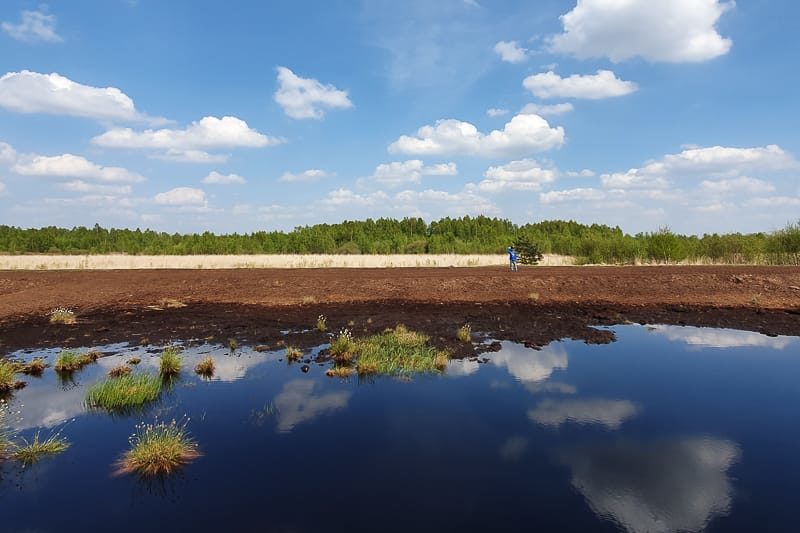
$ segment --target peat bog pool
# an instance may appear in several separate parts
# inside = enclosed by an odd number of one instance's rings
[[[596,346],[566,339],[537,349],[506,341],[476,358],[451,360],[443,373],[401,377],[339,378],[325,376],[332,363],[315,357],[325,345],[306,351],[297,362],[286,361],[286,350],[264,352],[201,342],[184,343],[182,374],[139,412],[113,415],[84,406],[88,386],[105,378],[111,368],[138,356],[134,373],[157,372],[162,347],[115,344],[98,348],[106,355],[61,380],[51,367],[8,399],[13,415],[6,420],[19,439],[59,432],[71,444],[67,450],[24,468],[12,460],[0,464],[0,531],[140,531],[144,529],[187,531],[456,531],[797,531],[796,507],[800,488],[800,338],[722,329],[653,325],[612,326],[617,341]],[[137,424],[157,420],[184,420],[202,455],[170,477],[142,478],[135,475],[111,475]],[[23,362],[43,356],[51,365],[60,350],[20,350],[8,355]],[[206,380],[193,372],[196,363],[210,355],[216,362],[214,376]]]

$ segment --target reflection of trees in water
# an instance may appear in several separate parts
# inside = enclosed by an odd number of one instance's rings
[[[732,442],[714,438],[676,438],[652,442],[622,441],[606,444],[577,447],[563,454],[562,459],[572,470],[572,485],[581,492],[594,512],[601,516],[614,520],[627,530],[634,533],[652,532],[701,531],[714,516],[726,514],[730,509],[732,486],[726,472],[739,456],[738,447]]]

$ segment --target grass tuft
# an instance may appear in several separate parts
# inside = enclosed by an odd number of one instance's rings
[[[354,369],[347,367],[340,366],[336,366],[329,369],[325,372],[326,376],[333,377],[346,378],[354,374]]]
[[[291,346],[287,346],[286,351],[286,356],[288,361],[295,361],[301,358],[304,353],[299,349]]]
[[[103,408],[110,411],[124,411],[157,399],[161,389],[161,379],[157,376],[150,374],[130,374],[119,377],[106,379],[89,387],[86,396],[86,402],[90,407]]]
[[[356,362],[356,369],[359,374],[371,374],[400,375],[412,373],[439,372],[443,371],[449,358],[449,354],[445,351],[438,350],[428,344],[428,337],[420,333],[408,330],[405,326],[399,325],[394,330],[390,329],[381,334],[354,341],[355,345],[354,351]]]
[[[66,450],[70,445],[68,441],[57,432],[51,435],[44,440],[40,440],[40,433],[37,431],[34,435],[33,440],[29,442],[22,437],[23,445],[16,447],[13,454],[14,459],[26,466],[32,465],[47,455],[52,455],[60,453]]]
[[[336,361],[342,363],[351,362],[355,354],[357,346],[353,339],[351,331],[347,329],[342,329],[336,337],[331,343],[329,350],[332,358]]]
[[[127,360],[127,364],[132,365],[137,365],[141,363],[141,359],[139,357],[135,356],[133,357],[132,357]]]
[[[120,364],[110,369],[109,374],[110,377],[115,378],[125,376],[131,373],[132,371],[131,367],[124,364]]]
[[[200,456],[197,445],[190,436],[186,428],[189,419],[180,424],[173,419],[169,424],[157,421],[152,424],[138,424],[135,431],[129,439],[131,449],[124,454],[117,464],[116,474],[135,473],[143,477],[158,476],[166,476],[180,469],[187,464]]]
[[[180,356],[180,349],[176,346],[167,346],[162,353],[160,363],[160,374],[165,377],[171,377],[179,374],[182,366],[182,359]]]
[[[472,341],[471,334],[471,327],[469,324],[465,324],[458,329],[456,336],[459,341],[463,343],[468,343]]]
[[[197,364],[195,368],[195,372],[201,376],[209,378],[213,376],[215,369],[215,363],[213,358],[210,356],[203,359]]]
[[[82,368],[82,367],[97,361],[101,353],[98,351],[93,350],[84,354],[78,354],[77,352],[70,350],[63,350],[57,357],[54,366],[55,371],[61,373],[69,373]]]
[[[182,308],[188,305],[176,299],[168,298],[161,298],[158,302],[158,306],[165,309],[174,308]]]
[[[233,338],[229,338],[228,341],[228,346],[231,352],[235,352],[238,349],[239,345],[237,339]]]
[[[76,323],[76,318],[75,313],[71,310],[67,308],[56,308],[50,312],[49,316],[49,320],[51,324],[64,324],[71,325]]]
[[[9,392],[13,390],[16,382],[15,376],[16,370],[16,364],[4,359],[0,361],[0,394]]]
[[[324,314],[323,316],[322,314],[318,316],[315,327],[318,331],[323,332],[327,331],[327,319]]]
[[[39,358],[35,358],[30,362],[21,366],[18,371],[27,375],[40,376],[44,371],[46,367],[46,364],[44,360]]]
[[[305,305],[309,305],[313,304],[317,302],[316,298],[313,296],[306,296],[302,298],[302,303]]]

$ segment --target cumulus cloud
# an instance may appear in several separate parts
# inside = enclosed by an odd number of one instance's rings
[[[505,368],[513,377],[526,384],[533,384],[545,381],[552,375],[554,371],[566,369],[568,365],[568,355],[562,347],[557,345],[549,345],[540,350],[531,349],[514,343],[501,341],[502,349],[498,352],[491,354],[490,362],[496,366]]]
[[[55,31],[56,19],[55,15],[49,15],[41,11],[28,11],[26,10],[21,12],[21,21],[18,25],[8,22],[2,22],[0,26],[5,33],[17,40],[30,43],[43,42],[52,43],[63,42],[63,38]]]
[[[159,159],[169,161],[188,163],[207,164],[212,164],[225,163],[230,158],[230,154],[211,154],[205,151],[199,150],[182,150],[171,148],[164,153],[152,154],[149,157],[153,159]]]
[[[10,145],[4,142],[0,142],[0,164],[8,165],[13,163],[16,161],[17,155],[16,150]]]
[[[572,471],[572,485],[585,497],[588,504],[598,516],[611,518],[627,531],[633,533],[664,533],[676,531],[703,531],[714,516],[727,514],[731,504],[732,484],[726,473],[739,457],[739,448],[732,442],[714,438],[690,437],[651,442],[623,441],[579,447],[562,453],[562,460]]]
[[[769,145],[764,147],[740,148],[717,146],[702,148],[690,148],[676,154],[669,154],[658,160],[647,162],[642,168],[633,168],[623,173],[604,174],[600,177],[603,185],[610,188],[622,188],[643,187],[662,188],[668,186],[673,180],[691,178],[719,178],[719,181],[704,180],[700,185],[701,191],[718,193],[734,191],[767,192],[772,190],[771,185],[763,181],[743,176],[743,172],[763,172],[789,170],[798,168],[798,163],[791,155],[776,145]]]
[[[341,188],[330,192],[320,203],[323,207],[334,208],[350,207],[363,209],[365,213],[383,216],[417,216],[425,218],[433,218],[444,216],[479,215],[477,214],[492,215],[499,214],[498,206],[471,190],[452,192],[430,189],[419,191],[406,190],[390,195],[383,191],[360,194],[348,189]]]
[[[595,174],[592,170],[588,169],[582,169],[584,170],[576,171],[567,171],[566,174],[569,177],[591,177],[595,176]]]
[[[299,173],[286,172],[278,178],[280,181],[289,182],[307,182],[316,181],[330,176],[330,174],[323,170],[317,169],[309,169]]]
[[[314,391],[319,385],[311,380],[293,380],[285,384],[279,394],[275,397],[274,402],[278,416],[277,432],[289,432],[299,424],[310,421],[319,416],[346,407],[352,393],[348,391],[339,391],[320,394]]]
[[[188,206],[207,206],[207,199],[204,190],[187,187],[177,187],[165,192],[156,194],[154,198],[154,202],[159,205],[175,207]]]
[[[83,157],[70,154],[64,154],[57,156],[45,156],[37,155],[21,157],[13,167],[12,171],[20,175],[29,176],[78,178],[89,179],[101,182],[112,183],[134,183],[144,181],[144,177],[136,173],[120,167],[105,167],[91,162]]]
[[[610,2],[606,0],[580,0],[572,10],[560,17],[564,32],[550,38],[550,48],[553,52],[573,55],[579,58],[607,57],[616,63],[635,57],[641,57],[652,62],[702,62],[726,54],[732,46],[732,41],[721,36],[715,26],[723,13],[735,6],[734,1],[724,2],[717,0],[671,0],[667,2],[653,2],[649,0],[628,0],[621,2]]]
[[[584,399],[556,400],[544,399],[533,409],[528,411],[529,419],[540,424],[557,427],[568,422],[573,422],[579,424],[595,424],[602,425],[612,430],[619,429],[625,420],[635,415],[639,409],[634,403],[626,400]]]
[[[203,178],[201,182],[205,184],[223,185],[244,184],[247,182],[243,177],[233,173],[226,175],[221,174],[215,171],[211,171],[207,176]]]
[[[76,192],[85,194],[98,195],[126,196],[131,194],[133,188],[129,185],[110,185],[106,184],[92,183],[82,180],[72,180],[61,184],[60,188],[72,192]]]
[[[603,191],[592,188],[576,188],[567,190],[551,191],[540,193],[539,198],[541,203],[546,204],[553,204],[573,201],[598,200],[605,198]]]
[[[571,103],[561,103],[549,105],[545,105],[532,103],[527,104],[520,110],[520,114],[533,114],[543,116],[555,116],[571,112],[574,108]]]
[[[286,67],[277,67],[277,78],[279,86],[274,96],[275,101],[281,106],[287,116],[297,119],[322,119],[325,115],[325,111],[329,109],[344,109],[354,107],[346,91],[340,90],[332,85],[324,85],[315,79],[299,77]]]
[[[9,72],[0,77],[0,107],[16,112],[25,113],[39,113],[74,116],[101,120],[163,123],[164,119],[153,118],[138,112],[131,98],[115,87],[95,87],[78,83],[56,73],[44,74],[24,70],[20,72]]]
[[[599,70],[593,75],[580,75],[574,74],[564,79],[554,72],[550,71],[529,76],[523,80],[523,86],[536,96],[545,99],[556,98],[603,99],[628,95],[639,89],[635,83],[617,78],[614,72],[607,70]]]
[[[509,111],[508,109],[500,108],[489,108],[486,112],[487,116],[492,117],[492,118],[506,115],[510,112]]]
[[[502,61],[512,63],[519,63],[524,62],[527,58],[527,49],[520,47],[518,41],[498,41],[494,47],[494,52],[500,57]]]
[[[745,205],[755,207],[800,207],[800,196],[771,196],[769,197],[760,197],[749,200]]]
[[[162,129],[156,130],[148,129],[141,132],[134,131],[130,128],[114,128],[92,139],[93,144],[107,148],[160,149],[192,150],[203,149],[249,147],[253,148],[270,146],[282,143],[282,139],[267,136],[249,127],[245,121],[233,116],[225,116],[221,118],[207,116],[183,129]]]
[[[409,183],[420,183],[422,176],[452,176],[457,175],[457,165],[453,162],[430,165],[425,166],[421,160],[409,160],[402,162],[395,162],[380,164],[376,167],[370,179],[389,186],[396,186]]]
[[[539,191],[542,185],[556,180],[556,174],[555,170],[542,168],[536,160],[530,159],[522,159],[498,166],[489,167],[484,174],[485,179],[478,184],[478,188],[482,191],[487,192],[520,191]]]
[[[690,346],[697,347],[722,348],[749,347],[756,347],[782,350],[792,344],[796,344],[794,338],[785,336],[771,337],[754,332],[724,329],[701,328],[685,326],[655,325],[648,327],[652,332],[674,342],[682,342]]]
[[[379,204],[384,204],[389,201],[389,197],[384,191],[378,191],[367,194],[358,194],[351,190],[343,188],[339,188],[330,192],[321,202],[324,205],[337,207],[344,206],[370,207]]]
[[[390,153],[426,155],[467,155],[490,158],[521,155],[548,150],[562,145],[566,141],[563,127],[552,128],[545,119],[537,115],[517,115],[504,125],[503,130],[494,130],[487,134],[481,133],[473,124],[453,119],[438,120],[434,126],[427,125],[420,128],[415,136],[402,136],[387,147]]]

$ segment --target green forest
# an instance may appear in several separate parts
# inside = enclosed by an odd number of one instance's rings
[[[578,257],[580,263],[611,263],[703,261],[732,263],[800,264],[800,223],[790,223],[782,229],[770,233],[681,235],[664,228],[649,233],[627,234],[618,227],[556,220],[517,225],[504,219],[466,216],[461,218],[446,218],[428,223],[419,218],[363,220],[298,227],[291,231],[261,231],[245,234],[182,234],[140,230],[75,227],[71,229],[52,227],[26,229],[10,226],[0,226],[0,254],[99,254],[120,253],[138,255],[255,254],[499,254],[520,237],[536,243],[543,252]]]

